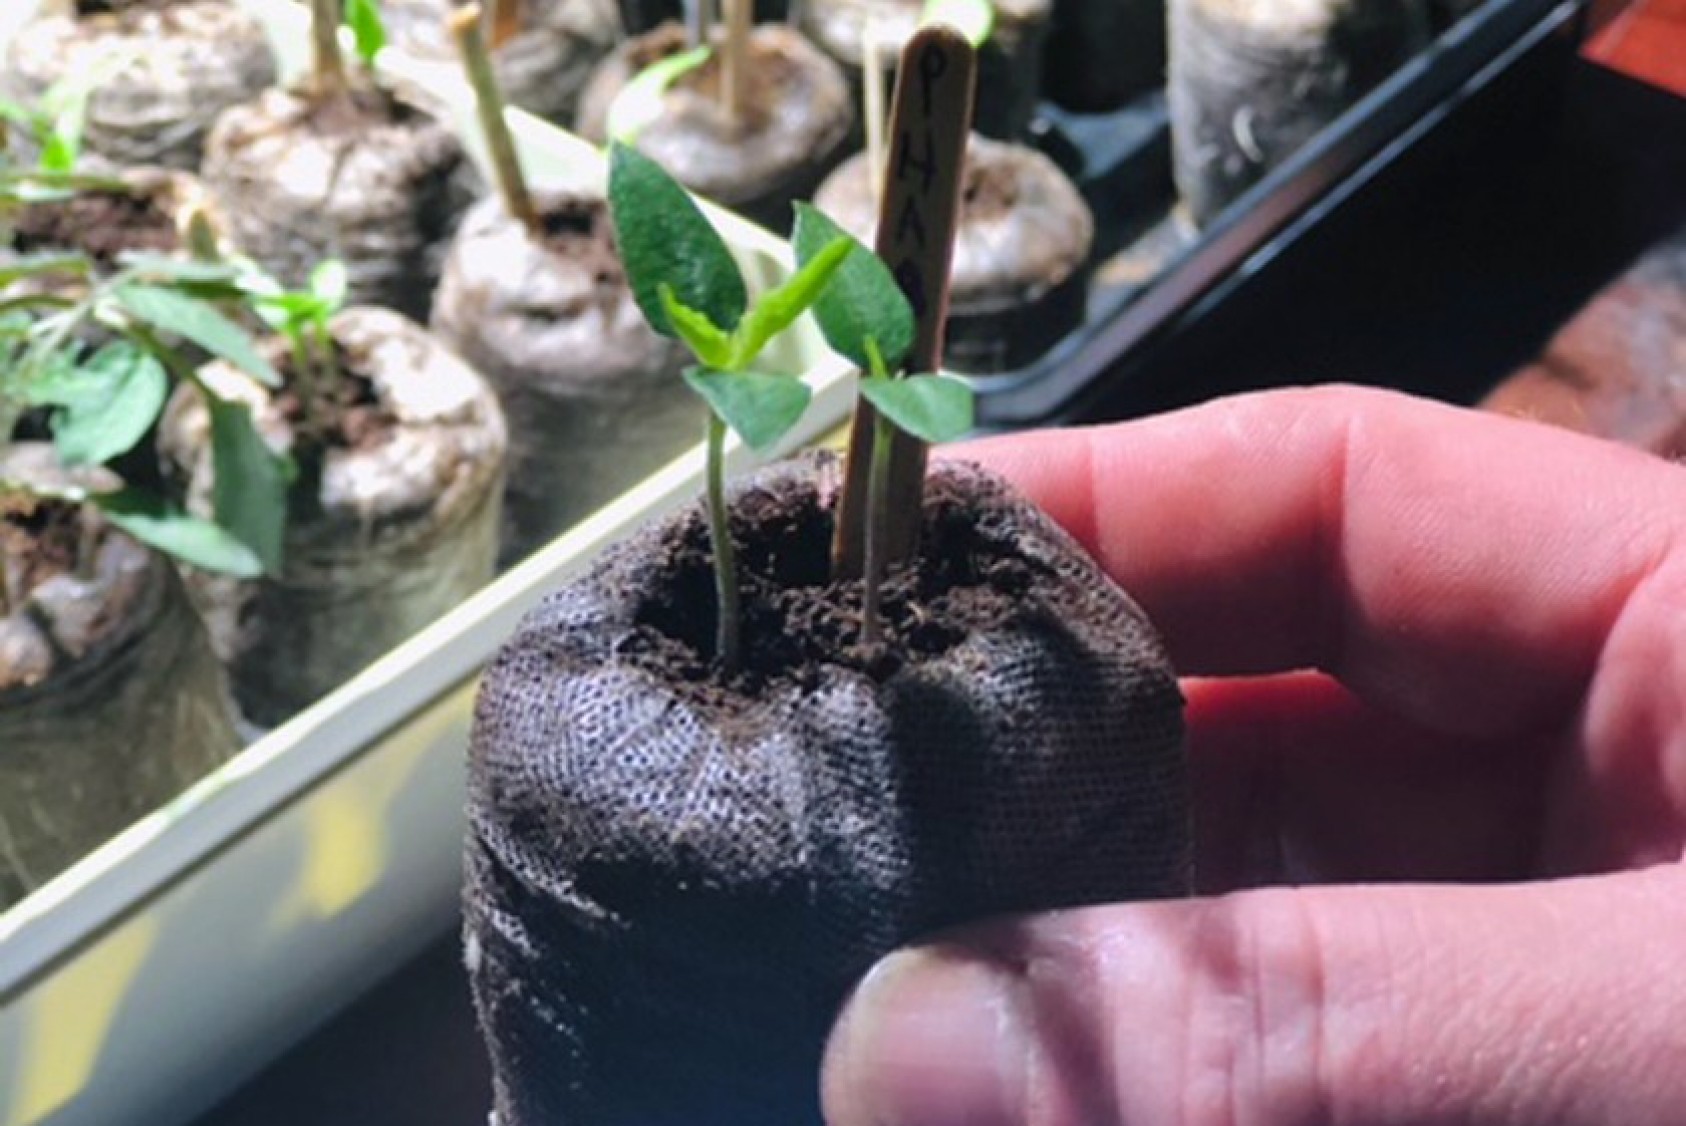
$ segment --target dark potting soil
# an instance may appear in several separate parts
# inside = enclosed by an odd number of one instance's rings
[[[81,546],[83,523],[79,507],[61,501],[42,499],[20,493],[0,494],[0,564],[7,567],[8,589],[13,602],[21,600],[33,589],[54,576],[75,570]]]
[[[73,248],[89,255],[99,266],[111,266],[122,251],[171,252],[180,248],[180,237],[174,216],[161,206],[156,196],[122,191],[92,191],[80,193],[68,200],[32,204],[22,210],[14,223],[13,246],[22,253]]]
[[[81,18],[100,16],[115,16],[119,27],[129,31],[137,20],[130,17],[143,13],[154,12],[164,13],[166,30],[179,30],[177,23],[169,17],[169,12],[180,0],[76,0],[74,6],[76,17]]]
[[[542,208],[539,216],[543,231],[543,242],[547,250],[580,271],[591,275],[599,296],[607,304],[618,302],[625,292],[626,276],[617,248],[610,211],[601,199],[563,196]]]
[[[316,412],[307,415],[304,399],[298,391],[300,375],[290,355],[278,365],[286,386],[276,397],[277,407],[292,429],[300,456],[306,458],[317,457],[328,449],[369,450],[388,441],[400,421],[378,397],[371,379],[357,369],[350,356],[337,342],[332,345],[332,362],[338,375],[315,401]]]
[[[833,511],[814,491],[747,492],[733,510],[741,594],[742,664],[731,673],[722,668],[715,652],[715,600],[712,546],[702,523],[674,532],[661,546],[655,564],[664,579],[640,608],[639,627],[622,652],[629,660],[685,684],[698,700],[729,714],[743,697],[756,695],[779,679],[812,688],[825,666],[843,666],[885,681],[905,665],[941,655],[970,637],[1010,620],[1040,572],[1009,539],[993,537],[959,496],[936,481],[928,492],[920,552],[911,567],[893,569],[880,593],[883,642],[869,647],[861,642],[863,583],[830,577]]]

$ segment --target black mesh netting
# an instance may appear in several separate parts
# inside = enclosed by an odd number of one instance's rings
[[[1065,535],[1000,481],[972,467],[940,466],[929,479],[921,561],[886,589],[887,646],[865,650],[857,644],[859,584],[829,582],[826,565],[835,465],[806,459],[768,470],[734,490],[734,533],[744,574],[745,663],[729,677],[711,660],[713,603],[704,520],[695,508],[637,534],[531,613],[495,661],[481,689],[471,751],[466,906],[466,956],[495,1071],[499,1126],[797,1126],[818,1120],[817,1065],[829,1026],[852,981],[880,955],[934,928],[989,915],[1186,892],[1188,843],[1180,694],[1160,642],[1139,609]]]

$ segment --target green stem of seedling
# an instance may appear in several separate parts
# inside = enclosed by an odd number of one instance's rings
[[[881,588],[886,568],[889,526],[888,496],[895,436],[894,425],[880,413],[875,413],[868,473],[865,524],[863,532],[861,566],[863,585],[862,628],[862,646],[873,647],[882,642],[881,605]],[[865,379],[886,380],[891,377],[876,339],[868,335],[864,343],[869,364]]]
[[[888,490],[895,428],[881,412],[874,419],[873,442],[868,483],[868,503],[863,565],[862,641],[864,647],[871,648],[882,644],[881,590],[886,568],[885,552],[888,529]]]
[[[734,546],[731,539],[725,492],[724,446],[727,428],[723,420],[711,412],[708,419],[707,438],[707,504],[717,598],[716,651],[726,671],[737,669],[740,650],[739,597]]]
[[[347,83],[343,59],[339,43],[339,30],[342,19],[342,0],[311,0],[311,34],[313,53],[313,79],[318,96],[326,97],[336,95],[346,90]]]
[[[319,393],[319,385],[311,353],[303,329],[296,328],[286,333],[293,361],[294,377],[297,384],[302,412],[307,428],[313,428],[317,411],[317,397]]]

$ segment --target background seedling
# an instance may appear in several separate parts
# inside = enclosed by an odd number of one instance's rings
[[[358,60],[366,70],[372,70],[376,58],[388,40],[376,0],[342,0],[311,0],[312,81],[318,95],[325,98],[343,95],[349,87],[339,37],[342,22],[351,29]]]
[[[543,230],[524,177],[505,115],[505,100],[499,87],[481,27],[482,13],[478,4],[470,4],[454,12],[449,18],[449,28],[458,45],[468,79],[475,93],[478,114],[489,152],[496,182],[507,211],[536,238],[542,236]]]
[[[809,403],[810,389],[796,377],[758,371],[751,367],[768,342],[816,302],[852,250],[852,242],[843,237],[815,250],[791,278],[750,304],[744,281],[724,242],[683,188],[655,163],[622,143],[610,144],[609,202],[623,262],[636,302],[656,332],[684,341],[700,362],[683,373],[687,384],[708,404],[706,494],[717,591],[716,654],[726,669],[736,668],[740,656],[739,595],[724,489],[724,438],[729,427],[753,450],[766,453],[796,424]]]
[[[193,366],[177,349],[187,342],[235,365],[268,386],[279,386],[280,376],[263,358],[247,334],[214,307],[214,302],[242,296],[237,267],[144,254],[125,254],[109,277],[96,279],[92,260],[70,253],[18,258],[0,268],[0,281],[11,282],[47,275],[89,278],[80,298],[27,290],[7,299],[0,323],[0,448],[9,442],[23,410],[45,408],[58,457],[69,466],[104,464],[130,451],[150,430],[166,400],[171,376],[198,383]],[[248,406],[221,398],[200,384],[211,409],[217,482],[213,503],[215,522],[192,517],[137,487],[112,491],[60,490],[47,497],[94,505],[114,524],[147,544],[206,569],[246,576],[279,569],[290,463],[272,453],[255,430]],[[92,348],[79,330],[95,323],[117,338]],[[0,480],[0,491],[43,496],[37,485]]]
[[[348,274],[343,262],[328,259],[313,270],[305,290],[287,291],[260,273],[245,281],[254,306],[269,326],[287,340],[293,363],[296,390],[300,396],[305,430],[318,434],[326,421],[328,405],[336,399],[342,376],[330,327],[331,318],[343,308],[348,294]]]

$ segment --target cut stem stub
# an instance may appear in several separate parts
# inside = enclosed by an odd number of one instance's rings
[[[470,4],[453,12],[448,18],[449,29],[459,48],[467,77],[475,93],[477,109],[499,193],[509,214],[536,236],[542,233],[541,224],[523,174],[505,114],[505,101],[497,81],[482,29],[482,13],[479,4]]]
[[[342,19],[342,0],[310,0],[314,87],[319,96],[327,97],[342,93],[347,88],[347,79],[339,39],[339,30]]]

